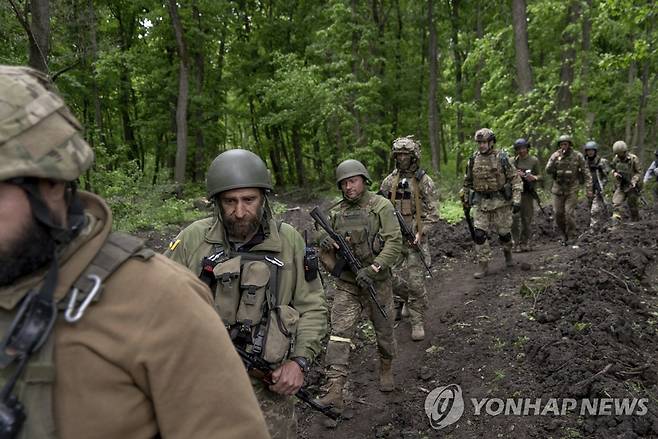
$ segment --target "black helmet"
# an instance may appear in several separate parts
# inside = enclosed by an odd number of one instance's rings
[[[514,141],[514,149],[517,150],[517,149],[525,147],[526,148],[530,148],[530,145],[528,141],[524,138],[520,138]]]
[[[587,142],[586,142],[584,146],[584,150],[598,150],[598,145],[595,141],[591,140]]]

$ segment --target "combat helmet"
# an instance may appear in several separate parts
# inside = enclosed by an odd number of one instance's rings
[[[520,138],[516,140],[515,139],[514,146],[513,144],[515,150],[517,150],[524,147],[529,149],[530,147],[530,145],[528,141],[524,138]]]
[[[556,142],[557,147],[562,142],[568,142],[573,148],[573,139],[571,135],[565,134],[563,134],[559,136]]]
[[[598,149],[598,145],[595,141],[591,140],[587,142],[586,142],[584,146],[584,150],[586,151],[589,150],[593,150],[597,151]]]
[[[394,157],[398,153],[409,153],[418,160],[420,160],[421,152],[421,146],[419,141],[415,140],[413,135],[408,135],[410,136],[401,137],[394,140],[391,153]]]
[[[484,141],[493,141],[493,143],[496,143],[496,138],[494,133],[491,129],[487,128],[482,128],[478,130],[477,130],[474,136],[474,140],[477,142]]]
[[[0,105],[0,181],[21,177],[30,177],[50,179],[62,181],[74,181],[91,166],[94,158],[93,152],[81,135],[82,127],[56,92],[48,77],[43,73],[27,67],[0,66],[0,95],[2,99]]]
[[[623,141],[619,140],[614,143],[612,148],[614,154],[625,153],[628,151],[628,147],[626,143]]]
[[[273,188],[269,172],[263,160],[257,155],[250,151],[243,149],[232,149],[219,154],[213,161],[208,170],[206,180],[206,185],[209,199],[222,192],[229,190],[241,188],[259,188],[270,191]]]
[[[360,175],[364,177],[367,184],[370,184],[371,180],[367,169],[359,160],[349,159],[342,162],[337,166],[335,174],[336,174],[336,183],[339,190],[340,190],[340,182],[345,179],[355,176]]]

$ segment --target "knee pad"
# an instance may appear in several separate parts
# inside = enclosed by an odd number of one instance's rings
[[[512,237],[511,233],[508,233],[504,235],[500,235],[499,238],[501,242],[506,243],[510,241],[511,241]]]
[[[485,243],[487,239],[487,235],[485,231],[481,229],[477,228],[475,228],[474,233],[474,242],[479,245],[481,245]]]

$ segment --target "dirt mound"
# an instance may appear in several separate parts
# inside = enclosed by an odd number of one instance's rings
[[[548,286],[523,284],[534,297],[534,320],[521,322],[529,340],[526,346],[526,363],[536,371],[541,388],[540,393],[567,398],[648,398],[650,402],[658,392],[658,341],[656,328],[658,316],[655,311],[657,266],[656,259],[658,252],[653,223],[643,222],[583,238],[579,251],[564,264],[564,271],[550,274],[560,278]],[[611,416],[586,418],[582,428],[586,433],[601,437],[643,437],[655,437],[658,433],[658,413],[650,403],[646,416]]]

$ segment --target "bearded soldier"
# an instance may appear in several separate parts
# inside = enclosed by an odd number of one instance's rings
[[[150,438],[268,438],[265,424],[241,362],[233,350],[227,333],[211,306],[211,295],[205,286],[188,271],[144,247],[140,239],[112,232],[112,212],[102,198],[76,189],[75,180],[92,166],[93,152],[82,138],[79,124],[44,74],[28,68],[0,66],[0,305],[3,339],[0,355],[2,395],[0,402],[0,437],[27,439]]]
[[[620,140],[613,144],[613,152],[615,155],[611,161],[612,174],[615,179],[615,190],[612,201],[613,205],[612,223],[614,227],[620,223],[622,215],[623,203],[627,202],[630,213],[631,221],[637,221],[640,219],[638,206],[642,181],[642,175],[641,168],[638,157],[634,154],[628,152],[628,147],[626,143]]]
[[[596,229],[605,218],[606,214],[606,208],[604,198],[604,191],[610,169],[608,161],[604,158],[598,155],[598,145],[595,141],[591,140],[584,145],[585,156],[589,170],[592,176],[592,191],[594,195],[589,201],[590,221],[589,225],[591,229]]]
[[[529,244],[534,214],[534,208],[535,196],[537,196],[536,185],[542,178],[540,172],[539,161],[536,157],[529,154],[530,145],[527,140],[523,138],[519,138],[514,143],[514,147],[516,154],[513,161],[518,174],[522,181],[523,187],[520,211],[513,215],[513,219],[512,230],[515,252],[526,252],[530,250]]]
[[[425,336],[424,325],[424,315],[427,304],[427,294],[424,282],[426,269],[421,258],[429,259],[429,250],[426,237],[426,228],[429,223],[436,221],[437,208],[434,182],[420,166],[420,143],[411,136],[396,139],[393,143],[392,154],[395,161],[396,169],[384,179],[379,190],[390,199],[406,223],[415,234],[414,241],[422,250],[422,255],[415,251],[406,240],[402,250],[402,257],[393,269],[393,288],[403,299],[411,320],[412,329],[411,338],[415,341],[423,340]]]
[[[300,234],[289,224],[275,221],[269,203],[269,193],[273,187],[265,164],[255,153],[242,149],[233,149],[220,154],[210,165],[206,179],[208,198],[214,203],[215,211],[212,217],[195,222],[183,230],[171,243],[167,255],[196,273],[209,285],[215,296],[215,306],[237,348],[263,359],[274,368],[271,386],[253,378],[252,384],[266,419],[272,438],[296,438],[296,421],[293,395],[301,388],[310,365],[320,350],[320,342],[326,333],[327,307],[322,286],[316,272],[305,272],[305,243]]]
[[[321,256],[327,270],[336,276],[336,292],[331,312],[331,333],[325,359],[327,382],[327,394],[319,401],[326,405],[332,405],[340,411],[343,407],[343,390],[348,375],[350,348],[362,311],[365,309],[374,326],[380,359],[379,388],[383,393],[395,390],[392,369],[392,361],[396,353],[396,343],[394,338],[392,313],[393,303],[391,283],[391,269],[398,260],[402,246],[400,230],[392,205],[388,199],[367,190],[366,184],[370,184],[370,176],[363,164],[356,160],[346,160],[339,164],[336,170],[336,182],[343,195],[342,201],[330,212],[330,223],[334,230],[348,241],[351,249],[363,266],[356,276],[348,270],[336,270],[336,242],[325,233],[320,234]],[[377,301],[390,317],[384,317],[366,291],[369,285],[374,286]]]
[[[587,164],[582,154],[578,151],[573,150],[573,141],[570,135],[561,135],[556,142],[559,149],[552,154],[546,166],[546,173],[552,176],[553,180],[552,192],[553,196],[553,206],[556,224],[563,236],[563,244],[568,246],[573,240],[576,228],[574,217],[574,212],[577,201],[579,185],[584,184],[588,198],[592,198],[592,177]]]
[[[492,231],[497,233],[503,248],[506,266],[512,266],[512,237],[511,230],[513,213],[521,212],[521,201],[522,183],[516,171],[510,162],[506,153],[495,149],[496,138],[492,130],[483,127],[474,134],[475,141],[478,146],[478,151],[469,159],[461,195],[462,201],[467,208],[476,207],[473,217],[475,249],[480,269],[474,273],[474,277],[478,279],[487,275],[491,256],[488,233]]]

